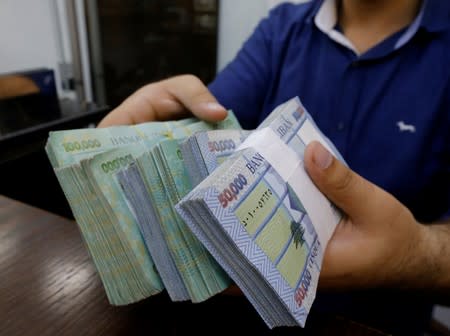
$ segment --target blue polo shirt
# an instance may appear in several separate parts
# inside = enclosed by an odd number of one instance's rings
[[[299,97],[318,125],[337,147],[351,168],[369,180],[391,193],[410,209],[419,221],[427,223],[442,219],[450,214],[450,0],[428,0],[423,3],[419,13],[411,25],[395,33],[366,52],[359,54],[349,41],[340,33],[332,2],[314,1],[304,4],[283,4],[275,8],[258,26],[234,59],[208,87],[224,107],[233,109],[244,127],[252,130],[279,104],[295,96]],[[398,318],[397,325],[408,323],[416,327],[422,316],[430,311],[429,306],[399,298],[381,296],[377,293],[370,297],[371,302],[362,303],[367,296],[359,296],[359,300],[345,299],[345,305],[354,306],[357,315],[384,315],[390,319],[403,313],[405,320]],[[385,306],[397,300],[398,304],[390,308]],[[365,309],[374,302],[375,309]]]

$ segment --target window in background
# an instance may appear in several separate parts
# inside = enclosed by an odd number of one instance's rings
[[[148,83],[178,74],[193,73],[207,83],[215,77],[216,69],[218,0],[206,0],[97,0],[95,7],[88,5],[87,9],[89,37],[91,49],[91,65],[93,69],[94,93],[97,97],[102,86],[97,83],[103,83],[106,104],[115,107],[138,88]]]

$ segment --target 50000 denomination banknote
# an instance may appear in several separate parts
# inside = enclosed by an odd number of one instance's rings
[[[337,150],[321,133],[310,116],[296,97],[277,108],[260,129],[252,133],[234,154],[201,183],[177,205],[177,209],[193,231],[243,291],[269,326],[304,325],[315,295],[324,249],[341,217],[340,213],[313,184],[303,167],[303,153],[306,146],[311,140],[318,140],[339,157]]]

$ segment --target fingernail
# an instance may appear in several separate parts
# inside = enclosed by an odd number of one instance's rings
[[[313,157],[313,161],[316,166],[321,169],[324,170],[328,168],[331,165],[333,158],[329,151],[322,145],[322,144],[318,143],[314,146]]]
[[[219,111],[223,111],[226,109],[223,106],[216,102],[204,102],[206,103],[202,103],[202,106],[207,109],[210,110]]]

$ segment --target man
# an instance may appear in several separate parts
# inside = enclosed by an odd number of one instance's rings
[[[450,228],[448,218],[450,207],[450,6],[448,1],[424,0],[325,0],[300,5],[284,4],[273,10],[267,19],[263,20],[237,56],[207,89],[194,76],[180,76],[146,86],[135,93],[101,122],[100,126],[180,117],[187,109],[202,119],[217,120],[226,116],[224,107],[233,109],[245,128],[255,128],[276,105],[298,95],[321,129],[334,143],[355,173],[347,169],[334,159],[317,142],[306,148],[305,165],[309,174],[320,189],[347,214],[347,218],[340,223],[327,248],[319,284],[320,289],[345,289],[346,295],[320,293],[313,307],[338,312],[391,333],[412,335],[424,329],[431,312],[431,302],[416,292],[450,289]]]

